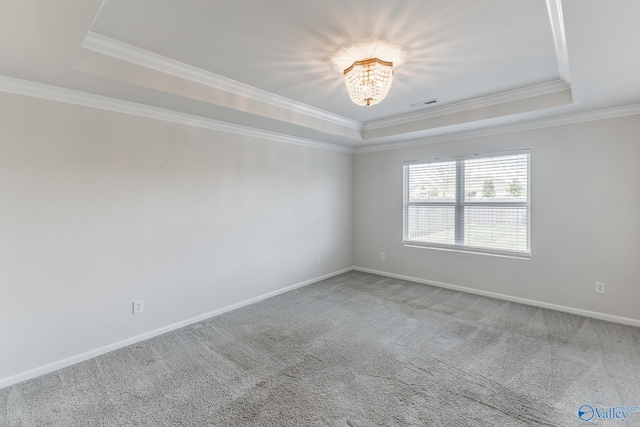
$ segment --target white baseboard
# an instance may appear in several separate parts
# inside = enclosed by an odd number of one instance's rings
[[[597,312],[544,302],[492,292],[471,288],[430,280],[387,272],[353,266],[353,270],[363,272],[414,282],[482,296],[519,303],[523,304],[582,316],[631,326],[640,327],[640,320]]]
[[[559,311],[636,327],[640,327],[640,320],[591,311],[502,294],[409,276],[354,266],[311,279],[234,304],[188,319],[123,340],[29,370],[15,375],[0,379],[0,389],[94,358],[101,355],[157,336],[222,314],[260,301],[299,288],[354,270],[399,279],[498,299],[543,308]]]
[[[274,291],[237,303],[191,318],[169,325],[120,341],[54,362],[11,376],[0,379],[0,389],[43,375],[47,374],[72,365],[91,359],[104,354],[163,334],[219,315],[234,310],[272,297],[286,292],[312,284],[352,270],[354,268],[350,267],[305,281]]]

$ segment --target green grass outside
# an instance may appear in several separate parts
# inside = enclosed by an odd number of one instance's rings
[[[492,248],[517,251],[527,251],[526,242],[526,226],[510,225],[484,224],[466,224],[464,236],[465,245],[470,246],[484,248]],[[431,243],[450,244],[454,244],[454,228],[414,237],[412,240]]]

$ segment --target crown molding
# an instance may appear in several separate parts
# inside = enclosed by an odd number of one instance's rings
[[[483,129],[459,132],[422,138],[404,142],[370,145],[354,149],[354,154],[382,151],[453,141],[484,137],[489,136],[538,129],[594,121],[616,118],[640,114],[640,104],[629,105],[551,117],[491,127]]]
[[[345,146],[296,137],[234,124],[142,104],[117,99],[75,90],[23,80],[0,75],[0,92],[10,93],[83,106],[127,114],[223,132],[258,138],[319,149],[347,153],[353,153],[353,149]]]
[[[500,104],[563,91],[571,88],[569,84],[561,80],[555,80],[553,81],[534,85],[473,99],[420,111],[368,122],[363,125],[363,131],[366,131],[404,124],[445,115],[457,113]]]
[[[561,0],[547,0],[547,6],[554,39],[559,74],[561,79],[567,83],[570,83],[569,63],[563,15]]]
[[[218,131],[325,150],[351,154],[356,154],[381,151],[496,135],[592,121],[602,120],[633,115],[640,115],[640,104],[636,104],[551,117],[475,130],[459,132],[422,138],[401,142],[382,144],[371,144],[366,146],[355,148],[277,133],[234,124],[160,108],[65,88],[28,81],[0,75],[0,92],[10,93],[132,115]]]
[[[160,72],[174,75],[181,78],[212,87],[261,102],[335,124],[360,131],[362,127],[362,122],[331,113],[254,87],[216,74],[172,59],[94,32],[89,31],[81,45],[81,47],[94,52]]]

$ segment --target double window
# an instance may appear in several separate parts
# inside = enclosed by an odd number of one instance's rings
[[[418,162],[407,162],[404,166],[404,209],[403,240],[405,245],[457,250],[525,258],[530,258],[530,187],[529,182],[530,152],[526,150],[442,161]]]

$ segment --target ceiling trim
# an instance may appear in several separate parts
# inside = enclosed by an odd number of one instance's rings
[[[390,150],[460,140],[524,131],[578,123],[608,119],[633,115],[640,115],[640,104],[632,104],[626,106],[616,107],[544,118],[475,130],[459,132],[429,137],[398,143],[392,143],[375,145],[371,145],[354,149],[354,154],[365,153]]]
[[[564,25],[563,12],[561,2],[563,0],[547,0],[547,6],[554,39],[559,74],[561,79],[567,83],[570,83],[569,62]]]
[[[133,115],[207,129],[325,150],[351,154],[356,154],[389,150],[459,140],[572,124],[635,115],[640,115],[640,104],[636,104],[551,117],[476,130],[453,133],[417,139],[404,142],[373,145],[355,148],[314,140],[296,137],[234,124],[165,109],[60,87],[18,79],[11,77],[0,75],[0,92],[10,93]]]
[[[75,90],[28,81],[0,75],[0,92],[10,93],[83,106],[138,116],[217,131],[270,140],[319,149],[347,153],[354,153],[352,148],[330,143],[307,139],[220,121],[161,108],[117,99]]]
[[[285,109],[360,131],[362,130],[362,122],[331,113],[254,87],[187,64],[172,59],[94,32],[89,31],[81,45],[81,47],[94,52],[161,72],[177,76],[197,83],[202,84]]]
[[[569,84],[561,80],[552,81],[504,92],[455,103],[439,107],[378,120],[366,122],[363,126],[363,132],[387,127],[399,125],[445,115],[452,114],[505,103],[549,94],[564,91],[571,88]]]

